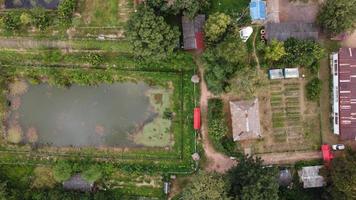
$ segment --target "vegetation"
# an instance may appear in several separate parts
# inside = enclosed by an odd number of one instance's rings
[[[32,18],[31,21],[33,25],[37,28],[41,30],[44,30],[51,25],[50,24],[51,19],[47,12],[42,8],[36,8],[31,11]]]
[[[61,160],[57,162],[53,168],[53,175],[54,179],[58,182],[62,182],[68,180],[72,175],[73,170],[71,164],[67,161]]]
[[[21,14],[18,12],[8,12],[2,19],[3,24],[3,28],[7,31],[16,31],[20,29],[21,25]]]
[[[82,173],[83,178],[87,181],[90,182],[94,182],[98,180],[102,177],[102,173],[100,168],[98,167],[100,166],[94,165],[92,166],[91,166],[86,170]]]
[[[283,42],[280,42],[276,40],[272,40],[267,46],[265,50],[265,59],[267,59],[269,61],[275,62],[279,61],[282,57],[286,55],[286,51]]]
[[[334,35],[347,31],[351,31],[354,27],[355,29],[356,20],[354,16],[356,16],[356,0],[327,0],[324,4],[320,9],[318,16],[318,22],[321,27],[328,33]]]
[[[216,42],[221,39],[224,34],[227,30],[232,21],[229,15],[227,15],[223,13],[216,13],[214,14],[209,16],[208,20],[207,20],[204,28],[205,34],[205,36],[208,42]]]
[[[75,10],[76,4],[76,0],[62,0],[58,7],[58,17],[60,25],[67,26],[69,26],[72,22],[72,16]]]
[[[157,16],[154,12],[154,10],[146,6],[142,5],[138,8],[138,11],[134,13],[128,22],[127,29],[127,35],[130,41],[133,46],[134,54],[141,58],[153,58],[160,59],[165,58],[173,53],[173,51],[177,46],[179,42],[179,32],[177,27],[171,27],[167,24],[162,16]]]
[[[231,187],[229,194],[231,196],[235,199],[256,199],[273,200],[278,199],[278,189],[277,174],[278,170],[274,167],[263,167],[261,158],[256,158],[249,156],[242,156],[236,166],[229,170],[227,174]]]
[[[332,162],[332,166],[330,170],[330,176],[332,184],[331,185],[331,192],[332,196],[336,199],[340,199],[351,200],[356,198],[356,167],[355,169],[356,161],[356,152],[350,149],[347,149],[345,155],[346,156],[338,157],[334,158]]]
[[[220,43],[215,47],[211,47],[207,49],[203,56],[205,63],[206,68],[205,77],[209,90],[216,94],[228,91],[230,87],[230,80],[234,75],[236,71],[246,66],[246,61],[247,53],[246,46],[240,39],[232,35],[227,37]]]
[[[225,200],[229,199],[227,195],[228,188],[226,183],[222,177],[216,174],[209,174],[204,172],[200,172],[200,173],[193,177],[193,181],[186,186],[183,191],[182,198],[182,199],[187,200],[196,200],[200,199],[211,200]]]
[[[23,137],[23,133],[21,127],[18,125],[12,125],[7,131],[7,139],[10,143],[17,144],[21,142],[23,138],[21,137]]]
[[[315,101],[319,100],[322,88],[322,81],[320,79],[316,78],[315,78],[308,82],[308,84],[306,86],[306,95],[308,100]]]

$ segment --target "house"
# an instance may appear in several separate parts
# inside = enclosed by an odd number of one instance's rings
[[[257,98],[252,101],[230,101],[230,106],[231,118],[232,122],[233,140],[236,141],[246,140],[260,138],[261,136],[260,118],[259,113],[259,103]]]
[[[313,24],[312,23],[294,22],[284,22],[282,23],[267,23],[265,27],[266,32],[265,36],[267,40],[271,40],[276,39],[274,40],[284,41],[288,39],[289,38],[306,39],[310,39],[317,40],[318,38],[318,31],[317,27]]]
[[[300,180],[303,184],[303,188],[316,188],[325,186],[326,183],[324,179],[325,178],[318,174],[320,170],[323,166],[306,166],[308,167],[303,167],[299,172],[298,170],[298,174],[300,178]]]
[[[249,3],[250,12],[250,16],[253,22],[254,21],[262,21],[266,19],[266,2],[261,0],[251,0],[250,5]]]
[[[204,48],[204,44],[203,29],[205,22],[205,15],[198,15],[192,20],[185,16],[182,17],[183,40],[183,48],[186,50],[201,50]]]
[[[299,78],[299,69],[297,68],[285,68],[284,71],[284,76],[286,79],[295,78]]]
[[[92,189],[94,185],[94,184],[92,181],[91,183],[83,179],[80,174],[77,174],[73,176],[68,180],[64,182],[63,183],[63,188],[67,190],[71,190],[84,192],[88,192],[92,191]]]
[[[269,72],[269,77],[271,80],[280,79],[284,79],[284,77],[283,70],[281,69],[270,69]]]
[[[356,48],[340,48],[338,52],[332,54],[331,59],[331,66],[333,74],[333,126],[334,134],[339,135],[341,140],[356,140]]]

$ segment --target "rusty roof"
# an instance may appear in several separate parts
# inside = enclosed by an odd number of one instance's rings
[[[356,140],[356,48],[341,48],[339,51],[339,105],[340,127],[340,138],[343,140]]]

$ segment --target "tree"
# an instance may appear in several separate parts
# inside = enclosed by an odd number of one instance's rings
[[[53,175],[54,179],[58,182],[62,182],[67,180],[71,177],[73,170],[71,165],[68,161],[62,160],[61,160],[57,162],[53,168]]]
[[[251,156],[242,156],[237,165],[227,172],[228,177],[231,185],[230,194],[233,198],[237,199],[246,200],[261,200],[259,199],[268,200],[278,200],[278,193],[277,170],[275,167],[263,167],[261,158],[255,158]]]
[[[82,175],[84,179],[85,180],[89,182],[94,182],[100,179],[101,177],[102,179],[102,173],[100,167],[96,165],[93,165],[91,166],[86,170],[82,173]]]
[[[320,26],[326,31],[331,34],[338,34],[355,28],[356,22],[356,0],[327,0],[323,6],[320,9],[317,20]]]
[[[224,39],[224,41],[218,44],[216,48],[216,53],[218,57],[231,64],[243,64],[247,63],[247,59],[248,55],[246,44],[238,37],[228,36]]]
[[[208,8],[210,5],[210,4],[209,0],[193,0],[195,1],[189,0],[177,0],[174,5],[174,6],[180,8],[178,9],[183,11],[183,15],[187,16],[192,19],[198,14],[198,12]]]
[[[212,15],[210,15],[206,23],[204,28],[206,39],[210,42],[217,42],[223,35],[226,31],[228,27],[232,21],[230,17],[230,16],[227,15],[223,13],[215,13]]]
[[[341,157],[337,157],[333,159],[332,164],[330,171],[331,178],[332,184],[332,188],[333,192],[330,193],[335,194],[341,194],[334,199],[342,199],[351,200],[356,199],[356,151],[349,149],[347,149],[345,154],[346,155]]]
[[[325,54],[324,50],[317,42],[310,40],[300,40],[293,38],[288,38],[284,43],[286,54],[283,58],[282,60],[284,64],[293,65],[298,65],[308,67],[312,66],[314,62],[319,62],[319,61]]]
[[[46,11],[42,8],[36,8],[31,11],[32,16],[32,22],[35,27],[41,30],[45,30],[50,24],[50,18]]]
[[[30,14],[26,12],[23,12],[20,17],[21,23],[26,26],[31,24],[32,22],[32,18]]]
[[[127,33],[129,39],[133,47],[134,52],[136,56],[143,58],[153,58],[160,59],[164,58],[168,55],[172,54],[174,49],[176,48],[179,43],[179,32],[177,27],[172,28],[167,24],[162,16],[157,16],[151,8],[142,5],[138,7],[138,11],[134,13],[128,22]]]
[[[315,78],[308,82],[307,86],[306,84],[306,89],[307,95],[306,95],[308,100],[315,101],[319,100],[322,87],[322,81],[320,79],[316,78]]]
[[[186,186],[183,190],[182,197],[182,199],[187,200],[203,200],[201,199],[208,200],[227,200],[228,198],[226,192],[228,188],[226,183],[222,177],[216,174],[210,174],[203,172],[199,172],[194,178],[192,182]]]
[[[278,61],[284,56],[286,55],[286,52],[284,47],[284,43],[276,40],[272,40],[267,46],[265,49],[265,59],[273,62]]]

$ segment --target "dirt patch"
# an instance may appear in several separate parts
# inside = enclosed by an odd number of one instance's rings
[[[290,2],[290,0],[279,0],[279,21],[282,22],[303,22],[312,23],[315,21],[318,11],[319,7],[319,3],[315,1],[309,1],[308,3],[298,2],[300,1],[294,2]]]
[[[343,48],[344,47],[347,47],[356,48],[356,30],[348,36],[342,43]]]

